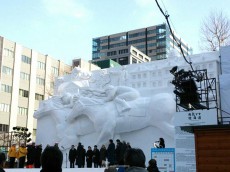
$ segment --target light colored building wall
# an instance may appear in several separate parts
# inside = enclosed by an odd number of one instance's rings
[[[3,85],[7,85],[12,87],[12,91],[8,93],[1,90],[0,95],[0,104],[10,105],[9,111],[7,112],[0,110],[0,125],[9,125],[9,131],[12,131],[14,126],[28,127],[30,133],[36,133],[37,122],[33,117],[33,113],[38,108],[40,100],[36,100],[36,94],[43,96],[43,99],[47,99],[52,93],[52,84],[57,76],[63,75],[71,72],[72,66],[64,64],[64,63],[51,57],[48,55],[44,55],[33,50],[29,48],[23,46],[19,44],[1,37],[0,38],[0,66],[1,72],[0,79],[1,89]],[[5,67],[12,69],[12,74],[1,73],[4,66]],[[28,63],[22,62],[22,56],[26,56],[32,62]],[[19,113],[19,107],[24,108],[28,113]],[[29,94],[25,96],[20,94],[19,90],[24,91]],[[42,82],[44,79],[44,82],[38,83],[38,77]],[[26,79],[22,76],[26,75]]]

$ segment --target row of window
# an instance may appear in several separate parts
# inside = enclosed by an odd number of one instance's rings
[[[115,38],[110,38],[111,43],[113,41],[115,41],[126,40],[126,35],[122,35],[124,36],[113,37]]]
[[[0,104],[0,111],[5,112],[10,112],[10,105],[9,104],[1,103]]]
[[[14,51],[10,50],[11,49],[4,48],[3,52],[4,50],[3,55],[6,57],[14,58]]]
[[[119,54],[123,54],[128,53],[128,49],[121,49],[123,50],[119,50]]]
[[[20,96],[28,98],[29,96],[29,91],[21,89],[19,89],[19,94]]]
[[[12,75],[13,71],[13,69],[5,66],[3,66],[2,69],[2,73],[6,74],[7,75]]]
[[[4,56],[8,57],[12,57],[13,59],[14,55],[14,52],[12,50],[5,48],[4,49]],[[31,64],[31,58],[25,55],[22,55],[21,57],[21,61],[28,64]],[[37,67],[40,69],[45,70],[46,65],[45,64],[44,62],[38,61],[37,63]],[[53,67],[53,69],[51,69],[54,74],[58,74],[58,68]]]
[[[1,91],[4,92],[11,93],[12,91],[12,86],[7,85],[3,84],[1,84]]]
[[[21,61],[28,64],[31,64],[31,58],[27,56],[23,55],[21,57]]]
[[[0,111],[5,112],[10,112],[10,105],[8,104],[1,103],[0,106]],[[28,108],[22,107],[18,107],[18,114],[23,115],[27,115],[28,111]]]
[[[9,125],[1,124],[0,125],[0,132],[9,132]]]
[[[38,77],[36,79],[36,83],[40,85],[45,85],[45,79]]]
[[[21,115],[25,115],[25,117],[28,113],[28,108],[22,107],[18,107],[18,114]]]
[[[107,56],[112,56],[117,54],[117,52],[115,51],[110,51],[112,52],[107,52]]]

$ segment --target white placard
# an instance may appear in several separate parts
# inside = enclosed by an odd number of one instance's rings
[[[216,125],[217,123],[217,110],[215,109],[211,109],[209,110],[195,110],[191,111],[177,112],[175,114],[174,125],[177,126],[192,126],[209,125]]]

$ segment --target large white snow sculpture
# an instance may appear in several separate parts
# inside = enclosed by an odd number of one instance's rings
[[[97,144],[98,145],[107,144],[109,139],[119,139],[131,142],[132,146],[142,148],[149,158],[150,147],[153,147],[153,142],[160,137],[164,137],[166,141],[166,145],[172,147],[174,144],[173,140],[174,136],[173,116],[176,108],[173,94],[171,89],[158,89],[146,88],[142,89],[134,88],[129,85],[125,85],[131,76],[126,67],[121,67],[121,69],[112,71],[104,70],[100,70],[85,74],[79,69],[74,69],[72,74],[59,78],[55,86],[55,95],[47,100],[41,102],[39,107],[34,116],[38,121],[37,127],[36,142],[44,145],[49,144],[51,145],[58,141],[61,148],[70,148],[72,144],[76,145],[81,141],[85,146]]]

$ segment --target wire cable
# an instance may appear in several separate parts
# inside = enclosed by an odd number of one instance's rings
[[[155,0],[158,7],[161,12],[164,16],[166,20],[168,26],[171,34],[173,38],[173,39],[176,43],[179,48],[181,53],[183,57],[186,62],[187,63],[189,64],[192,70],[193,72],[194,70],[192,64],[192,62],[189,62],[186,58],[184,52],[182,48],[181,42],[180,42],[176,39],[174,34],[171,28],[171,26],[169,22],[169,14],[164,12],[160,6],[157,0]]]

